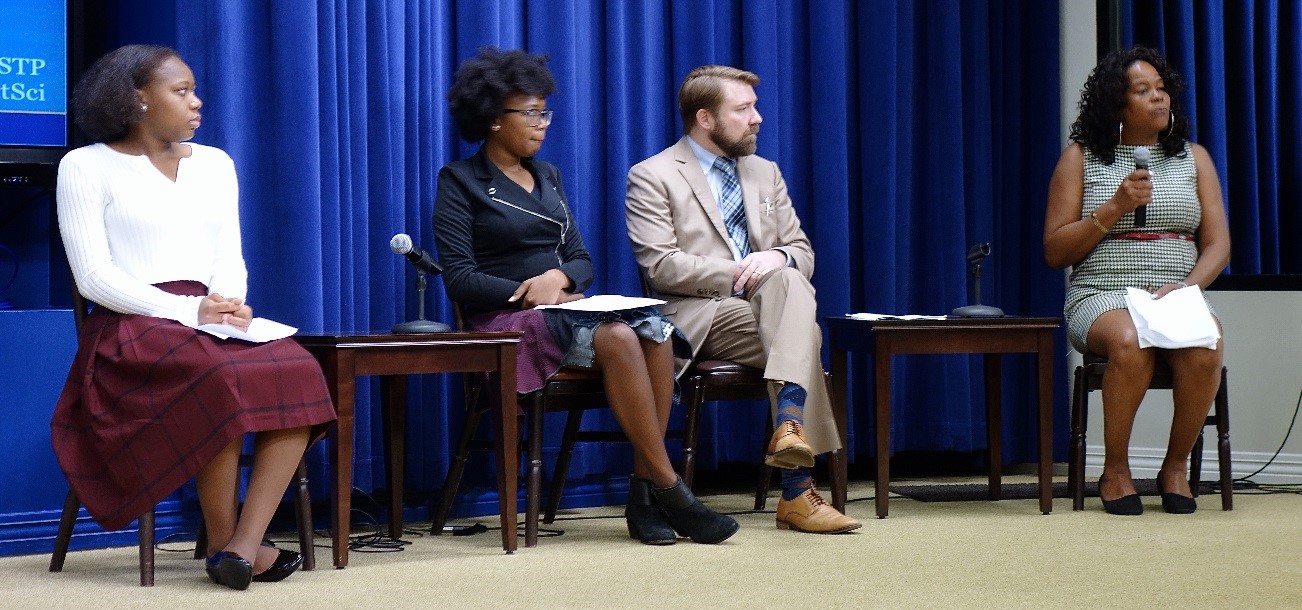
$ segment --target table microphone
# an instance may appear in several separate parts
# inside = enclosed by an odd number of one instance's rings
[[[400,233],[393,236],[390,243],[391,250],[396,254],[404,255],[416,268],[431,274],[440,274],[443,270],[440,264],[428,253],[413,245],[412,239],[406,233]]]
[[[1135,170],[1143,169],[1147,171],[1151,153],[1147,147],[1141,146],[1135,149],[1134,154]],[[1134,226],[1142,228],[1146,223],[1146,205],[1137,207],[1134,211]]]
[[[452,327],[443,323],[425,319],[425,304],[426,274],[439,275],[443,270],[440,264],[429,254],[414,245],[409,235],[402,232],[393,236],[390,243],[392,251],[407,258],[418,270],[417,277],[417,287],[418,315],[416,320],[396,324],[391,331],[399,334],[449,332]]]

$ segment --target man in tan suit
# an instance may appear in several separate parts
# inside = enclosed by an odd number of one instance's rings
[[[628,177],[626,212],[628,231],[639,264],[656,296],[668,302],[660,308],[689,338],[697,358],[724,359],[764,369],[777,422],[765,462],[783,469],[783,496],[777,508],[777,527],[815,533],[839,533],[859,528],[859,522],[836,511],[815,492],[810,474],[815,455],[839,448],[839,439],[824,381],[820,355],[821,331],[816,321],[815,291],[809,281],[814,269],[814,254],[794,210],[780,171],[774,163],[754,155],[761,117],[756,109],[756,74],[724,66],[705,66],[688,73],[678,94],[685,135],[676,144],[631,168]]]

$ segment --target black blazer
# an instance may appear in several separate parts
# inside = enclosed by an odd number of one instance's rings
[[[471,313],[518,308],[518,304],[506,302],[524,280],[558,268],[573,280],[573,292],[582,292],[591,286],[593,275],[591,260],[568,209],[560,175],[556,167],[542,160],[526,159],[522,162],[534,175],[541,193],[541,200],[508,178],[489,161],[482,148],[474,156],[447,164],[439,172],[434,215],[434,231],[446,289],[450,298],[460,303]]]

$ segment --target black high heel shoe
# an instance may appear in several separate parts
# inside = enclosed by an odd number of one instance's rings
[[[722,542],[737,532],[740,526],[733,518],[716,512],[706,507],[697,499],[680,478],[674,487],[663,489],[653,487],[651,490],[654,503],[663,511],[665,519],[674,530],[698,543],[711,544]]]
[[[1195,512],[1197,508],[1197,503],[1195,498],[1185,496],[1174,493],[1165,492],[1163,486],[1160,473],[1155,480],[1156,487],[1161,499],[1164,512],[1172,514],[1191,514]]]
[[[1138,493],[1128,495],[1112,500],[1103,499],[1102,494],[1103,477],[1099,478],[1099,497],[1106,512],[1113,515],[1130,516],[1137,516],[1143,514],[1143,506],[1142,501]]]
[[[215,554],[206,560],[206,570],[212,582],[223,585],[236,590],[247,590],[252,579],[252,567],[250,563],[237,555],[223,551]]]

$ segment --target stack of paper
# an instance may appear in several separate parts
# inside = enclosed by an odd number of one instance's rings
[[[207,324],[196,327],[197,329],[223,339],[234,337],[235,338],[257,343],[262,343],[291,336],[299,329],[269,319],[254,317],[247,330],[242,330],[226,324]]]
[[[597,295],[561,304],[537,306],[537,309],[545,309],[549,308],[593,312],[613,312],[663,304],[665,301],[656,299],[607,294],[605,295]]]
[[[1172,349],[1199,347],[1215,349],[1221,334],[1198,286],[1190,286],[1169,292],[1159,300],[1146,291],[1128,287],[1126,300],[1130,315],[1138,334],[1138,341],[1141,348],[1154,347]]]

